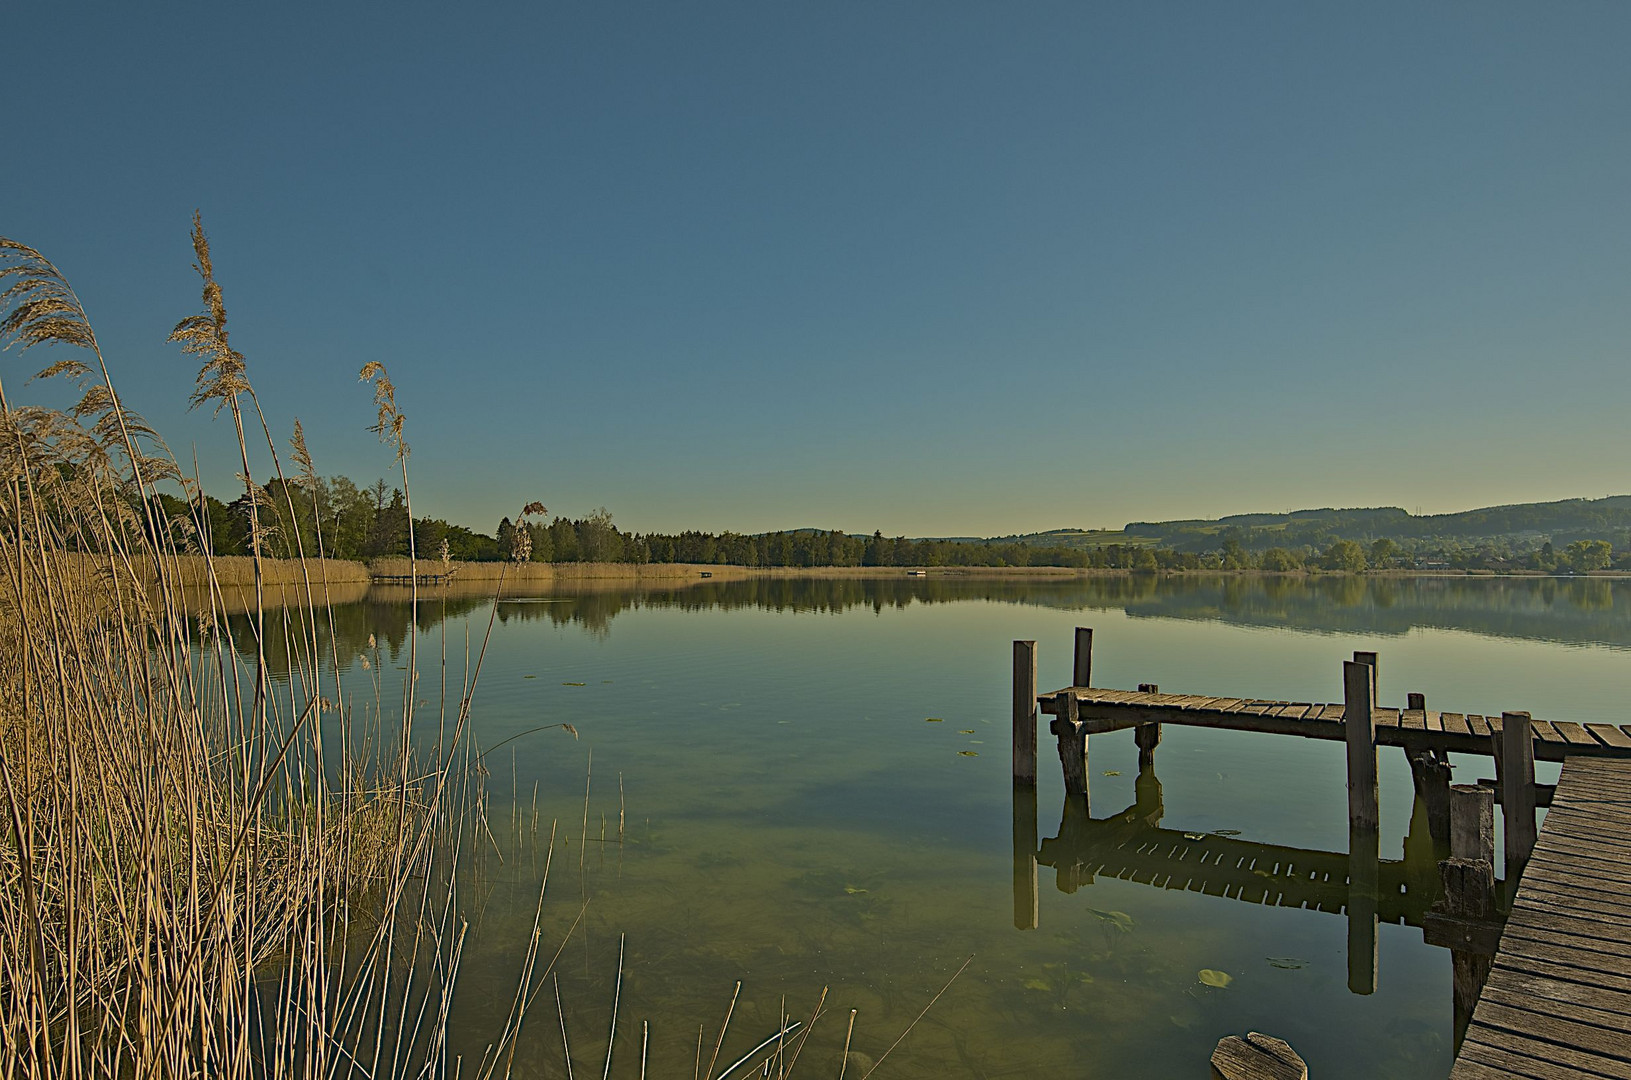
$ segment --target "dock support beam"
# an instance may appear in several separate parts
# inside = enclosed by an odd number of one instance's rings
[[[1162,732],[1160,722],[1138,724],[1135,728],[1135,744],[1139,752],[1138,765],[1141,775],[1146,771],[1153,770],[1154,762],[1154,752],[1161,740]],[[1140,693],[1159,693],[1159,685],[1151,683],[1142,683],[1137,687]]]
[[[1073,663],[1073,686],[1088,687],[1092,685],[1092,654],[1093,632],[1091,628],[1076,627],[1075,632]]]
[[[1056,697],[1055,718],[1052,725],[1056,735],[1067,797],[1080,796],[1085,799],[1089,795],[1087,766],[1088,756],[1088,738],[1085,725],[1078,717],[1079,705],[1074,693],[1067,691]]]
[[[1500,783],[1505,829],[1506,880],[1514,890],[1536,842],[1534,756],[1530,714],[1526,712],[1503,712],[1502,719],[1500,770]]]
[[[1450,838],[1449,788],[1451,776],[1451,767],[1447,756],[1444,752],[1422,747],[1406,747],[1406,755],[1411,767],[1415,792],[1426,808],[1430,837],[1435,845],[1446,845]],[[1425,697],[1422,693],[1409,693],[1407,699],[1405,718],[1417,714],[1425,721],[1426,704]]]
[[[1035,641],[1015,640],[1013,644],[1013,710],[1012,717],[1013,783],[1034,786],[1037,781],[1037,665]]]

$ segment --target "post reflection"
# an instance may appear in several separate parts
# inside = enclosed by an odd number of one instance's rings
[[[1165,827],[1162,783],[1156,773],[1152,753],[1146,753],[1135,783],[1135,801],[1117,814],[1095,818],[1081,795],[1065,797],[1056,834],[1031,847],[1036,822],[1022,820],[1035,806],[1034,790],[1024,799],[1016,787],[1014,807],[1015,924],[1029,930],[1038,925],[1035,867],[1051,867],[1058,891],[1072,895],[1102,876],[1167,889],[1181,889],[1244,903],[1315,910],[1346,917],[1348,924],[1348,987],[1356,995],[1376,992],[1379,923],[1427,928],[1427,943],[1450,947],[1456,976],[1456,1039],[1458,1043],[1482,980],[1471,975],[1487,971],[1500,920],[1492,911],[1487,941],[1450,940],[1435,928],[1441,891],[1440,861],[1449,853],[1445,844],[1432,835],[1430,808],[1418,798],[1401,860],[1380,859],[1378,834],[1372,829],[1351,833],[1348,852],[1331,852],[1261,843],[1213,833],[1198,834]]]

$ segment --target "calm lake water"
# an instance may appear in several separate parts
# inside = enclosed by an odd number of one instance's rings
[[[638,1076],[642,1021],[650,1021],[650,1076],[692,1075],[701,1026],[706,1066],[737,980],[743,984],[714,1073],[777,1030],[782,1010],[805,1019],[827,986],[826,1011],[794,1075],[835,1077],[850,1009],[857,1009],[852,1049],[878,1059],[966,960],[973,960],[877,1073],[879,1077],[1202,1076],[1219,1037],[1257,1029],[1288,1039],[1319,1079],[1445,1076],[1452,1056],[1451,959],[1410,925],[1381,925],[1376,992],[1349,992],[1346,916],[1098,877],[1077,883],[1042,866],[1037,928],[1016,929],[1009,740],[1011,640],[1038,640],[1041,690],[1068,683],[1073,626],[1094,627],[1097,685],[1313,701],[1341,700],[1341,662],[1357,648],[1379,651],[1382,703],[1424,691],[1430,707],[1487,713],[1526,708],[1542,719],[1631,722],[1631,582],[1485,579],[1321,580],[1113,578],[1033,582],[930,578],[926,580],[768,580],[521,598],[500,603],[475,698],[474,737],[485,748],[547,723],[576,727],[525,734],[488,755],[494,836],[470,866],[461,902],[471,921],[454,1024],[461,1051],[478,1056],[509,1012],[553,822],[554,860],[541,926],[546,955],[566,940],[556,968],[577,1075],[600,1074],[620,944],[626,938],[613,1076]],[[1139,774],[1131,731],[1091,739],[1091,815],[1077,843],[1158,826],[1162,836],[1344,853],[1348,848],[1341,744],[1168,727],[1155,759],[1159,794]],[[1437,879],[1402,751],[1381,750],[1382,858],[1407,880]],[[455,674],[484,633],[493,602],[473,597],[420,603],[420,683],[434,692],[444,642]],[[387,682],[406,661],[407,606],[376,597],[338,612],[342,654],[357,658],[374,632]],[[519,1076],[564,1076],[561,1027],[549,990],[536,1002],[515,1068]],[[1044,729],[1036,813],[1041,839],[1057,834],[1064,800],[1057,759]],[[1493,774],[1485,759],[1456,759],[1457,783]]]

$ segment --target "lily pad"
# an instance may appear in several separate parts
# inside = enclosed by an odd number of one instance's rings
[[[864,888],[860,888],[848,885],[846,885],[844,889],[845,892],[850,895],[856,895],[865,894],[869,891]]]
[[[1127,913],[1120,911],[1106,911],[1092,908],[1088,908],[1088,913],[1100,920],[1111,924],[1123,932],[1130,932],[1134,926],[1134,919]]]
[[[936,723],[943,722],[943,718],[936,718],[932,717],[930,718],[926,718],[924,722]]]
[[[966,756],[973,757],[978,756],[978,753],[974,751],[964,750],[958,752],[960,756]]]
[[[534,674],[523,675],[523,679],[535,679],[537,676]]]
[[[1291,957],[1270,957],[1266,959],[1272,967],[1284,970],[1298,970],[1307,966],[1307,961],[1299,958]]]
[[[1201,969],[1198,973],[1198,979],[1204,985],[1216,988],[1224,988],[1230,985],[1233,980],[1231,974],[1215,969]]]
[[[586,683],[582,682],[563,682],[561,685],[565,686],[580,687],[586,686]]]
[[[975,731],[975,729],[959,729],[959,734],[973,734]]]
[[[1121,775],[1120,770],[1104,770],[1102,775],[1106,777],[1115,777]]]
[[[1201,833],[1191,833],[1187,832],[1182,834],[1186,840],[1195,841],[1199,841],[1205,839],[1207,834]]]

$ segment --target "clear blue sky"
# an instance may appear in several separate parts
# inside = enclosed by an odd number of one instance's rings
[[[275,426],[302,419],[321,470],[367,481],[390,472],[357,371],[369,359],[387,363],[409,422],[416,510],[485,529],[532,498],[573,516],[603,504],[637,530],[827,528],[912,535],[985,534],[1308,506],[1397,505],[1426,511],[1631,490],[1631,3],[949,3],[11,5],[7,15],[0,232],[42,249],[86,299],[125,395],[229,498],[235,469],[227,426],[184,408],[194,369],[164,336],[199,304],[186,229],[201,208],[239,346]],[[23,374],[43,364],[6,353],[0,371],[16,398]]]

